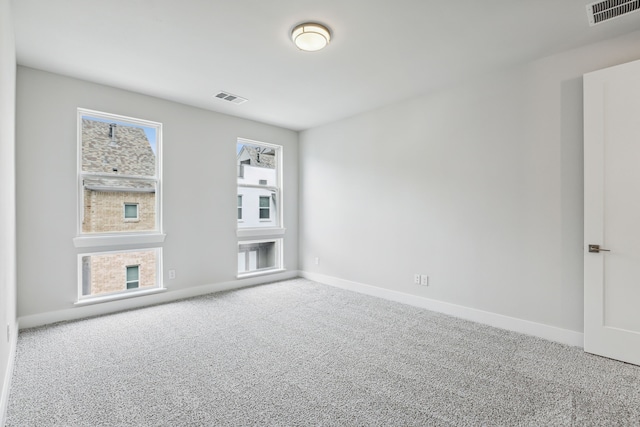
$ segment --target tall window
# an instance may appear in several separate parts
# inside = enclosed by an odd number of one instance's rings
[[[161,264],[161,250],[153,248],[132,252],[124,248],[131,244],[146,245],[163,242],[161,215],[161,167],[160,156],[162,127],[160,123],[78,108],[78,236],[73,240],[77,247],[94,249],[109,247],[109,252],[83,254],[79,255],[79,301],[107,295],[153,289],[162,287],[161,275],[158,269]]]
[[[239,139],[237,145],[237,176],[238,210],[238,242],[238,275],[256,274],[283,269],[282,248],[282,239],[284,232],[282,225],[282,200],[281,169],[282,147],[277,145]]]

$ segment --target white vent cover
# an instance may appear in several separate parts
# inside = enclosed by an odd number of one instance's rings
[[[586,5],[589,22],[591,26],[601,23],[635,11],[640,10],[640,0],[604,0]]]
[[[247,99],[230,93],[225,91],[221,91],[215,95],[215,99],[216,98],[231,102],[235,104],[241,104],[248,101]]]

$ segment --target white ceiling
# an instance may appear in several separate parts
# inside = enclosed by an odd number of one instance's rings
[[[477,74],[513,65],[640,29],[640,13],[635,13],[592,27],[588,25],[584,0],[316,0],[12,0],[19,64],[151,95],[203,108],[298,130],[306,129],[431,91]],[[332,29],[333,39],[327,50],[311,53],[296,50],[289,38],[291,28],[307,19],[324,23]],[[212,98],[221,89],[249,99],[247,103],[238,105]]]

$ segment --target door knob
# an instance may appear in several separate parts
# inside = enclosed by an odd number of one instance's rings
[[[588,246],[588,250],[591,254],[592,253],[609,252],[611,250],[602,248],[597,244],[589,244]]]

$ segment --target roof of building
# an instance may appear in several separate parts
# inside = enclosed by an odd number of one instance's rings
[[[143,129],[138,127],[111,124],[83,118],[82,123],[82,170],[86,172],[95,172],[119,175],[130,175],[152,177],[156,175],[156,157]],[[115,136],[110,136],[110,131],[113,127]]]
[[[274,169],[276,168],[276,159],[274,149],[266,148],[260,148],[247,145],[243,145],[243,147],[237,155],[238,163],[248,160],[250,166],[269,168]]]
[[[107,123],[84,118],[82,118],[82,171],[107,174],[115,176],[133,176],[154,177],[156,173],[156,156],[143,129],[138,127]],[[85,188],[96,191],[125,191],[146,192],[155,191],[155,184],[141,181],[100,178],[85,178]]]

